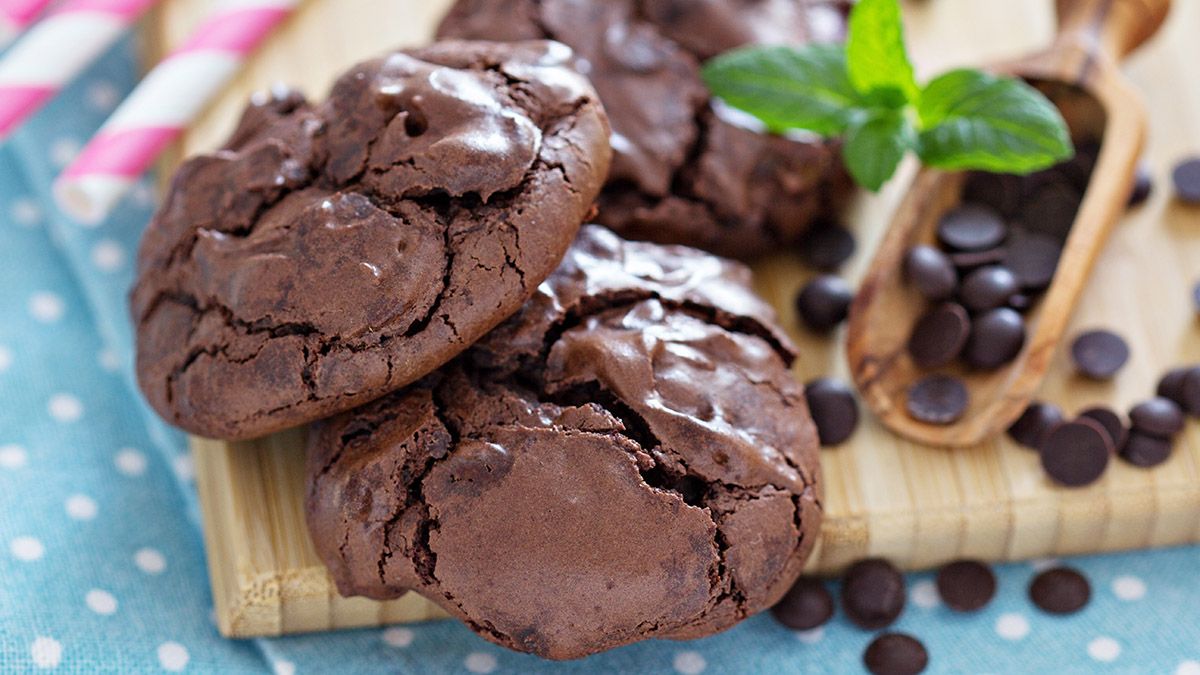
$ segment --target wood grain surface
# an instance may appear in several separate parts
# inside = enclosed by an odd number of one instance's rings
[[[906,568],[923,568],[960,556],[999,560],[1159,546],[1200,541],[1200,424],[1190,423],[1170,462],[1150,471],[1116,463],[1096,485],[1074,491],[1054,487],[1042,475],[1036,456],[1001,437],[970,449],[946,450],[922,447],[893,435],[868,418],[848,443],[822,452],[827,518],[809,570],[831,574],[864,555],[884,555]],[[1071,411],[1102,402],[1122,410],[1152,394],[1158,375],[1172,364],[1200,362],[1200,330],[1190,298],[1192,284],[1200,278],[1200,210],[1171,200],[1170,167],[1185,154],[1200,154],[1200,82],[1193,65],[1200,62],[1200,2],[1178,1],[1162,32],[1127,61],[1124,72],[1146,99],[1150,131],[1146,153],[1156,180],[1151,201],[1118,223],[1067,327],[1068,337],[1085,328],[1110,327],[1124,335],[1133,350],[1130,362],[1111,383],[1088,382],[1074,376],[1063,349],[1054,355],[1040,395]],[[339,598],[311,547],[302,518],[303,433],[294,431],[248,443],[230,444],[198,439],[193,442],[219,625],[226,635],[246,637],[415,620],[442,615],[428,603],[412,596],[388,603]],[[219,101],[192,127],[180,146],[183,154],[213,149],[230,132],[249,94],[281,79],[320,97],[339,71],[386,48],[425,42],[449,0],[311,0],[262,49]],[[1054,33],[1051,0],[1010,0],[1004,3],[926,0],[905,4],[910,51],[919,73],[1015,58],[1046,45]],[[804,351],[794,370],[801,381],[829,373],[849,379],[841,333],[829,340],[805,335],[790,305],[796,290],[812,273],[788,253],[755,264],[760,291],[773,302]],[[842,270],[850,279],[859,280],[914,171],[910,164],[882,193],[858,199],[845,218],[859,236],[859,250]],[[170,0],[149,24],[149,44],[161,47],[177,43],[209,4],[204,0]]]

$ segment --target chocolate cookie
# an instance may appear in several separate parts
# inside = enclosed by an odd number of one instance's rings
[[[520,307],[556,265],[591,207],[610,160],[607,119],[590,84],[568,65],[574,59],[566,46],[546,41],[511,44],[450,42],[395,53],[358,65],[338,79],[326,103],[312,106],[297,94],[284,92],[252,104],[224,149],[188,160],[177,173],[164,203],[143,237],[131,307],[137,328],[138,380],[151,405],[169,422],[200,435],[234,439],[254,437],[340,412],[414,381],[443,364]]]
[[[315,546],[343,594],[393,599],[411,588],[440,604],[488,640],[550,659],[572,659],[651,637],[689,639],[718,632],[777,602],[794,582],[815,540],[820,518],[816,435],[800,387],[787,367],[795,355],[767,306],[751,292],[747,268],[688,248],[625,242],[603,228],[585,225],[563,262],[520,311],[454,361],[409,387],[311,427],[307,473],[307,519]]]
[[[814,138],[766,135],[756,119],[711,102],[699,75],[700,62],[745,43],[798,44],[842,39],[850,1],[834,0],[458,0],[440,27],[439,36],[499,40],[551,38],[572,46],[604,102],[612,121],[613,168],[601,197],[599,221],[627,237],[695,246],[742,259],[795,242],[813,221],[831,215],[850,188],[833,143]]]

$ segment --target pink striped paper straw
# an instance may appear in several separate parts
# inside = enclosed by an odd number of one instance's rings
[[[30,25],[53,0],[0,0],[0,48],[6,46]]]
[[[122,33],[158,0],[67,0],[27,31],[0,60],[0,143],[4,140],[24,121],[109,48]]]
[[[54,193],[61,208],[82,223],[99,223],[137,179],[146,172],[162,152],[236,72],[247,57],[300,0],[224,0],[187,40],[150,71],[55,182]]]

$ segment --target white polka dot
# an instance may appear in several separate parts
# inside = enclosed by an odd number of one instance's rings
[[[148,574],[161,574],[165,569],[167,564],[163,555],[157,550],[150,548],[145,548],[136,552],[134,558],[135,563],[139,569]]]
[[[110,272],[118,270],[124,263],[125,259],[125,252],[122,246],[116,242],[111,240],[103,240],[96,243],[91,252],[91,258],[94,265],[100,270],[106,272]]]
[[[1193,660],[1188,660],[1180,663],[1174,672],[1174,675],[1200,675],[1200,662]]]
[[[796,635],[800,642],[804,644],[811,645],[818,643],[823,639],[825,632],[824,626],[818,626],[818,627],[802,631],[796,631]]]
[[[158,647],[157,652],[158,659],[163,669],[173,672],[178,672],[185,669],[190,658],[188,651],[184,646],[176,642],[171,641],[162,644]]]
[[[60,393],[51,396],[47,403],[47,409],[50,415],[56,420],[63,423],[77,421],[83,414],[83,406],[79,399],[71,394]]]
[[[27,536],[21,536],[13,539],[10,543],[10,551],[13,557],[20,561],[29,562],[35,561],[41,558],[44,554],[45,550],[43,545],[38,539]]]
[[[68,137],[63,137],[53,141],[50,150],[50,157],[53,163],[60,168],[64,168],[77,156],[81,149],[81,144],[77,139]]]
[[[120,92],[115,85],[110,82],[104,81],[96,81],[89,86],[86,92],[88,104],[97,110],[105,112],[111,111],[120,100]]]
[[[1141,579],[1137,577],[1129,575],[1123,575],[1114,579],[1112,583],[1112,589],[1117,598],[1127,601],[1133,601],[1141,599],[1145,596],[1147,588],[1145,582]]]
[[[143,180],[134,185],[131,191],[131,198],[135,204],[145,207],[153,205],[155,198],[155,191],[153,186],[149,181]]]
[[[403,648],[409,646],[413,641],[415,636],[413,630],[403,627],[392,627],[383,631],[382,636],[384,643],[392,647]]]
[[[55,668],[60,664],[62,657],[62,646],[60,642],[50,637],[37,637],[30,647],[31,656],[36,667],[43,669],[48,669]]]
[[[0,373],[9,370],[13,360],[13,355],[10,349],[4,345],[0,345]]]
[[[186,452],[175,457],[172,463],[174,471],[178,479],[184,482],[190,482],[194,480],[195,473],[193,461],[190,453]]]
[[[910,597],[913,605],[925,609],[930,609],[936,607],[940,602],[940,598],[934,581],[930,580],[923,580],[913,584],[910,593]]]
[[[465,657],[464,661],[464,665],[469,672],[479,674],[484,674],[492,672],[497,666],[497,660],[493,655],[482,652],[472,652]]]
[[[1027,636],[1030,631],[1030,625],[1024,616],[1014,613],[1007,613],[999,616],[995,624],[995,631],[1001,637],[1008,640],[1018,640]]]
[[[86,495],[78,494],[68,498],[65,503],[65,509],[68,516],[76,520],[90,520],[95,518],[98,511],[98,507],[95,501]]]
[[[39,291],[31,295],[28,305],[29,314],[36,320],[45,323],[55,322],[61,319],[65,313],[65,303],[57,294],[46,291]]]
[[[120,362],[118,356],[113,350],[107,349],[102,349],[98,354],[98,362],[101,368],[108,372],[114,372],[118,370],[120,366]]]
[[[1057,558],[1039,558],[1030,561],[1030,565],[1035,572],[1040,572],[1060,566],[1060,560]]]
[[[296,671],[296,667],[294,663],[284,660],[278,660],[273,663],[273,670],[276,675],[295,675]]]
[[[17,469],[23,467],[27,463],[28,455],[27,451],[23,447],[16,445],[0,446],[0,468],[11,469]]]
[[[29,227],[36,225],[42,217],[42,211],[40,207],[34,200],[27,198],[21,198],[13,201],[10,210],[10,215],[15,223],[22,226]]]
[[[114,458],[114,462],[118,471],[127,476],[138,476],[144,473],[147,467],[147,459],[142,453],[133,448],[123,448],[117,452]]]
[[[117,601],[111,593],[97,589],[92,589],[86,595],[85,600],[88,607],[97,614],[107,616],[115,613],[118,605]]]
[[[686,675],[698,675],[703,672],[707,664],[704,658],[698,653],[694,651],[683,651],[676,654],[673,661],[673,666],[676,672]]]
[[[1087,647],[1087,651],[1090,657],[1096,661],[1107,662],[1113,661],[1120,655],[1121,649],[1120,645],[1114,639],[1107,637],[1099,637],[1089,643]]]

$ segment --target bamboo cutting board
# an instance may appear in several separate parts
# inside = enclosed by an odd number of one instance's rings
[[[1190,423],[1169,463],[1148,471],[1116,462],[1099,483],[1079,491],[1056,488],[1044,478],[1034,454],[1000,438],[974,449],[951,451],[919,447],[891,435],[868,418],[846,445],[823,451],[826,521],[808,569],[832,574],[859,556],[882,555],[907,568],[924,568],[964,555],[994,561],[1200,542],[1200,424]],[[1200,2],[1178,2],[1162,33],[1130,61],[1127,71],[1147,99],[1151,132],[1148,155],[1156,179],[1154,196],[1119,225],[1101,258],[1067,336],[1089,327],[1111,327],[1128,339],[1134,356],[1112,383],[1093,383],[1075,377],[1064,354],[1058,354],[1040,395],[1072,411],[1101,402],[1122,410],[1152,394],[1158,375],[1173,364],[1200,362],[1200,327],[1190,303],[1191,285],[1200,279],[1200,211],[1170,200],[1169,169],[1183,154],[1200,154],[1200,81],[1186,64],[1200,63],[1200,43],[1193,34],[1200,21]],[[303,520],[303,430],[295,430],[244,444],[192,440],[219,626],[227,636],[249,637],[418,620],[445,614],[414,594],[388,603],[339,597],[312,549]],[[450,0],[310,0],[267,44],[220,100],[193,126],[181,144],[184,154],[213,149],[231,130],[249,94],[281,79],[321,97],[338,71],[388,48],[425,42]],[[1011,0],[1002,4],[939,0],[906,4],[906,21],[913,59],[923,73],[1017,56],[1045,44],[1053,32],[1049,0]],[[795,372],[802,381],[829,372],[848,379],[841,341],[805,335],[790,305],[797,287],[812,273],[787,254],[756,265],[757,282],[803,350]],[[880,195],[862,198],[846,217],[859,236],[859,251],[842,272],[859,279],[912,171],[910,167]],[[204,0],[172,0],[150,23],[151,44],[160,48],[178,43],[209,4]]]

